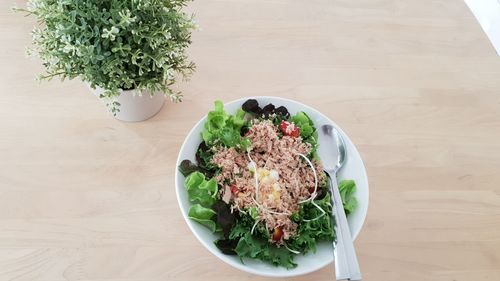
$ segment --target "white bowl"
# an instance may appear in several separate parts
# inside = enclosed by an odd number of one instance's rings
[[[190,205],[184,183],[184,176],[176,169],[175,179],[177,198],[183,216],[190,229],[197,238],[211,253],[231,266],[247,272],[259,275],[273,277],[288,277],[306,274],[320,269],[333,262],[332,242],[322,242],[318,244],[316,253],[311,252],[305,255],[297,255],[294,260],[299,266],[289,270],[256,260],[244,259],[244,265],[237,256],[225,255],[214,245],[214,241],[220,237],[212,233],[205,227],[189,219],[187,215]],[[338,176],[339,179],[351,179],[355,180],[357,187],[356,197],[358,201],[358,207],[348,218],[350,229],[354,240],[360,232],[367,213],[369,193],[366,171],[361,158],[355,146],[349,138],[336,124],[323,114],[312,108],[296,101],[275,97],[248,97],[225,104],[225,110],[230,113],[235,113],[248,98],[255,98],[262,107],[272,102],[276,107],[285,106],[292,115],[299,111],[303,111],[310,116],[317,128],[324,124],[330,124],[338,129],[344,138],[347,146],[347,154],[346,161]],[[194,161],[196,151],[202,140],[201,135],[206,119],[205,115],[193,128],[187,136],[180,150],[177,162],[177,168],[182,160],[187,159]]]

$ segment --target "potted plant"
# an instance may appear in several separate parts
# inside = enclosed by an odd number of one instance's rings
[[[27,9],[18,9],[36,17],[39,23],[33,32],[33,46],[31,53],[39,55],[47,72],[39,77],[43,80],[58,77],[72,79],[78,77],[93,89],[98,97],[106,102],[110,111],[120,120],[129,121],[142,121],[156,114],[162,107],[165,95],[175,102],[181,101],[181,94],[171,88],[179,77],[186,78],[193,72],[195,65],[187,57],[186,50],[191,42],[191,32],[195,26],[191,16],[182,11],[189,0],[95,0],[91,1],[71,0],[29,0]]]

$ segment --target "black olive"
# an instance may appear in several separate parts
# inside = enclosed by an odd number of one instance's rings
[[[266,105],[263,109],[262,107],[262,111],[261,113],[265,116],[263,117],[268,118],[271,114],[275,113],[275,107],[274,105],[270,103],[271,104]]]
[[[290,117],[290,113],[288,111],[286,107],[282,106],[279,107],[275,109],[275,113],[282,116],[286,118],[289,118]]]
[[[251,113],[258,114],[261,112],[261,108],[260,108],[258,103],[257,100],[253,99],[249,99],[243,103],[242,108],[245,112]]]
[[[275,106],[271,103],[267,105],[262,109],[262,111],[267,112],[274,112],[275,108]]]

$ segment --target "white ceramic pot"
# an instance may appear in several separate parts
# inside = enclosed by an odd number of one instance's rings
[[[120,104],[119,111],[113,116],[119,120],[129,122],[135,122],[147,120],[159,112],[165,102],[165,96],[161,93],[157,93],[153,95],[146,91],[132,90],[120,90],[120,94],[115,100]],[[97,87],[94,91],[95,95],[98,97],[105,91],[101,88]],[[100,98],[105,104],[110,102],[109,100]],[[109,108],[108,106],[108,111],[113,114]]]

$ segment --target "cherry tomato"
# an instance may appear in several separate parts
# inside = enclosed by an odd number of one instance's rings
[[[283,236],[283,232],[281,228],[279,227],[278,227],[274,229],[272,236],[272,240],[277,242],[277,241],[281,240],[282,236]]]
[[[299,137],[300,135],[300,129],[294,124],[287,121],[282,121],[280,125],[280,129],[284,135],[294,137]]]

